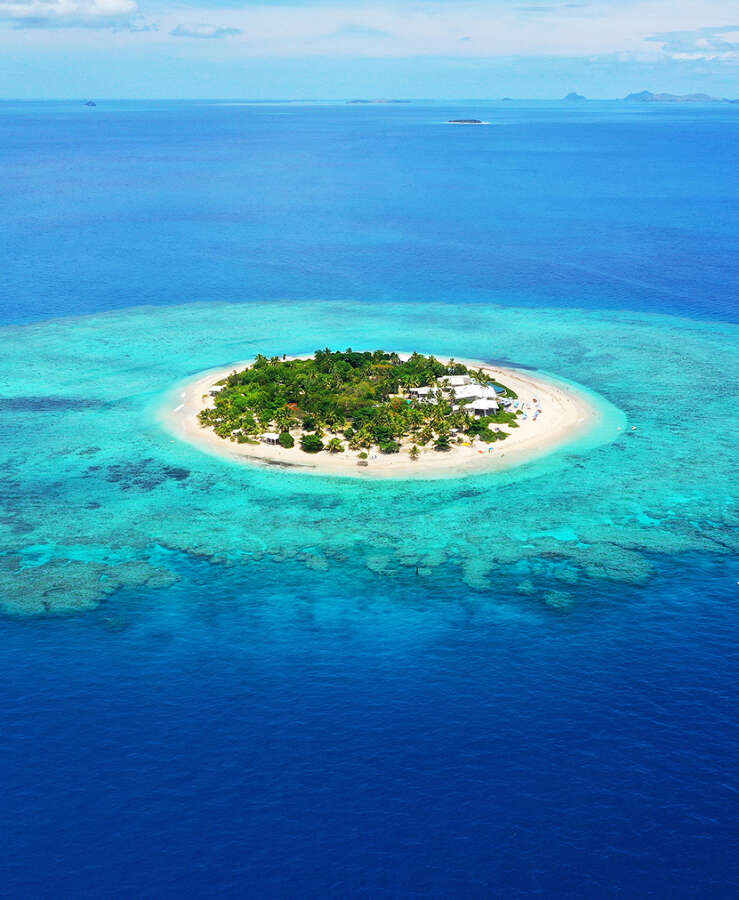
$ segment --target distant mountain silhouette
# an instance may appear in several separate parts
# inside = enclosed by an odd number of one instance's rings
[[[718,98],[702,93],[697,93],[682,95],[678,95],[670,93],[653,93],[647,90],[628,94],[624,99],[628,101],[649,102],[720,102]]]
[[[587,99],[585,96],[580,94],[576,92],[569,92],[563,99],[566,101],[571,101],[575,102],[584,101]]]

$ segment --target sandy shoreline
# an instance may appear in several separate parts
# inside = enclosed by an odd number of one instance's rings
[[[240,444],[219,438],[210,428],[203,428],[196,417],[199,411],[213,402],[208,392],[215,383],[229,374],[247,367],[254,360],[249,360],[207,372],[180,386],[162,411],[162,422],[172,434],[206,452],[238,462],[256,464],[298,472],[368,478],[426,478],[451,477],[510,468],[551,452],[577,439],[601,423],[602,415],[586,395],[568,386],[520,369],[489,365],[479,361],[454,357],[457,361],[475,368],[482,368],[494,378],[514,390],[529,414],[507,438],[490,446],[476,441],[471,447],[455,445],[446,453],[424,447],[417,461],[410,460],[406,449],[399,454],[386,455],[373,451],[366,467],[359,467],[356,454],[350,452],[307,454],[297,447],[290,449],[262,444]],[[536,419],[530,414],[535,410],[541,410]]]

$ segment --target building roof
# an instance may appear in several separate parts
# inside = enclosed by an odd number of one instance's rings
[[[470,375],[446,375],[441,377],[437,380],[453,387],[470,384]]]
[[[480,398],[482,389],[479,386],[468,384],[455,388],[454,393],[456,400],[471,399]]]
[[[279,434],[274,432],[266,432],[261,436],[265,440],[272,440],[277,441],[279,438]]]
[[[479,392],[478,396],[485,398],[497,399],[499,393],[494,387],[490,386],[484,386],[479,388]]]

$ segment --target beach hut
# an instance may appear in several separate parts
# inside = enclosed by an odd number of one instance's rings
[[[480,418],[484,416],[494,415],[498,409],[498,404],[496,400],[491,398],[482,398],[472,402],[467,408],[472,412],[475,417]]]
[[[216,385],[211,388],[209,392],[211,396],[215,397],[224,389],[225,385]]]
[[[267,432],[262,435],[262,439],[264,443],[272,445],[277,445],[279,442],[279,434],[274,432]]]

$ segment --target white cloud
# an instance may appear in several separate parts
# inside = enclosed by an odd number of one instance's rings
[[[504,5],[474,0],[459,0],[453,3],[430,0],[396,3],[391,0],[369,0],[352,8],[351,23],[347,24],[347,6],[315,1],[315,5],[252,5],[239,8],[227,7],[170,16],[166,27],[196,28],[199,21],[218,18],[223,27],[237,28],[249,36],[249,55],[262,57],[319,55],[336,56],[574,56],[585,57],[620,54],[639,60],[675,58],[677,53],[705,51],[704,55],[731,51],[731,47],[680,47],[658,40],[659,36],[695,33],[699,39],[728,43],[728,31],[737,29],[735,17],[724,0],[647,0],[613,3],[608,0],[536,5],[514,0]],[[244,52],[244,40],[232,42],[233,52]]]
[[[231,36],[235,36],[243,33],[241,28],[230,26],[215,26],[207,24],[200,23],[196,24],[182,24],[178,25],[170,31],[171,36],[202,39],[216,39]]]
[[[351,23],[347,23],[336,29],[332,36],[338,37],[361,38],[365,37],[374,38],[385,38],[390,36],[388,32],[375,28]]]
[[[647,40],[660,44],[663,51],[673,59],[694,60],[700,59],[717,60],[739,59],[739,26],[730,25],[722,27],[704,27],[696,29],[657,33],[648,37]]]
[[[10,20],[20,25],[57,26],[93,26],[112,27],[125,22],[138,14],[138,5],[136,0],[25,0],[21,2],[14,0],[0,0],[0,19]]]
[[[119,42],[152,43],[160,47],[176,38],[209,39],[232,38],[228,41],[178,40],[178,53],[203,57],[216,51],[221,58],[263,58],[324,56],[336,58],[437,56],[457,59],[499,57],[570,57],[649,61],[701,58],[732,61],[736,54],[736,16],[724,0],[648,0],[568,2],[553,0],[509,0],[494,3],[484,0],[367,0],[352,6],[349,20],[346,5],[329,0],[284,0],[284,4],[251,3],[244,6],[200,7],[192,0],[193,7],[165,6],[157,15],[159,34],[132,33],[118,38]],[[136,0],[0,0],[0,18],[11,19],[17,25],[100,25],[127,32],[156,29],[140,16]]]

